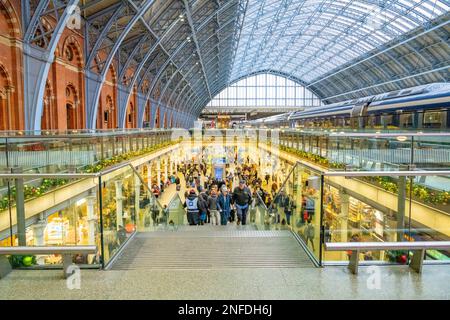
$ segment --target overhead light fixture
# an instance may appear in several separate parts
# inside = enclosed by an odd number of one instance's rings
[[[397,136],[396,139],[401,142],[403,142],[407,140],[407,137],[405,136]]]

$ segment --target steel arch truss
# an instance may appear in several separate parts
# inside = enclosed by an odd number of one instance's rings
[[[50,67],[54,60],[56,48],[62,33],[75,12],[79,1],[77,0],[34,0],[32,1],[21,1],[22,20],[25,32],[23,41],[24,63],[24,89],[25,121],[25,130],[40,131],[41,127],[41,120],[45,87]]]
[[[180,117],[190,114],[189,121],[195,118],[212,98],[233,82],[256,73],[273,72],[305,85],[326,103],[433,81],[449,81],[448,25],[450,4],[449,0],[382,0],[353,1],[349,0],[117,0],[84,0],[81,6],[85,39],[86,121],[88,128],[95,128],[99,100],[108,72],[112,72],[118,87],[119,126],[124,126],[127,107],[135,93],[138,107],[138,125],[142,126],[146,103],[152,102],[152,122],[155,107]],[[39,129],[45,83],[59,38],[79,0],[33,0],[21,2],[26,30],[24,40],[26,129]]]

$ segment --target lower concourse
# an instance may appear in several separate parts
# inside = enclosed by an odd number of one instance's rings
[[[422,0],[365,1],[261,0],[98,0],[38,1],[0,0],[0,299],[174,299],[178,300],[315,299],[421,299],[449,300],[450,294],[450,183],[450,5],[448,1]]]

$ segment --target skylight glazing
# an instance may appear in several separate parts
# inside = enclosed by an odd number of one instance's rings
[[[319,98],[303,86],[283,77],[270,74],[259,74],[241,80],[231,85],[221,92],[208,104],[207,108],[234,108],[239,109],[239,107],[265,109],[263,108],[304,107],[320,106],[321,102]]]
[[[327,0],[249,0],[248,5],[232,72],[231,80],[262,70],[274,70],[292,75],[306,83],[310,83],[331,71],[356,58],[449,11],[450,7],[449,1],[426,0],[385,0],[381,1]]]

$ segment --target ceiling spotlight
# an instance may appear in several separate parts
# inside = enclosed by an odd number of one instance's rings
[[[192,38],[188,37],[186,38],[189,43],[191,40],[191,39]]]

